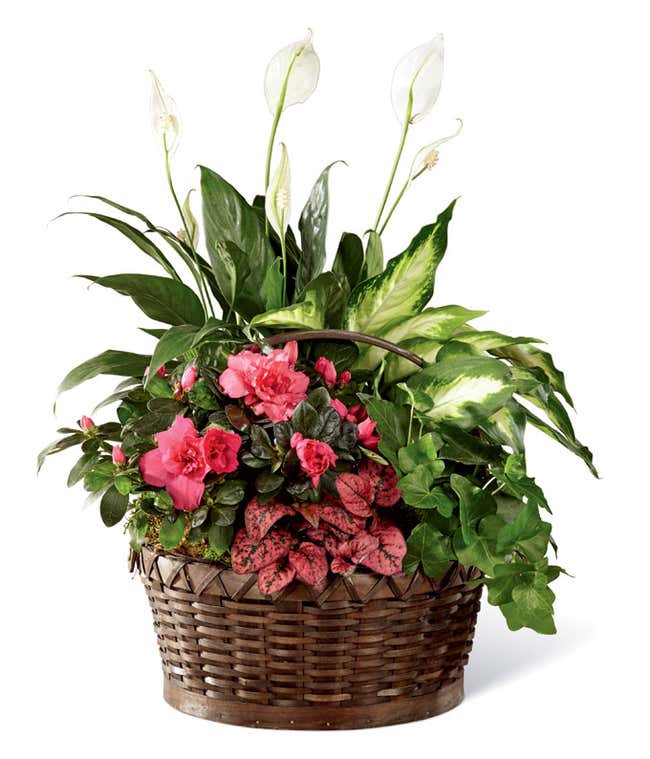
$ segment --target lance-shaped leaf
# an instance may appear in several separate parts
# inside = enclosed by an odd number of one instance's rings
[[[200,301],[194,291],[181,282],[169,278],[140,274],[119,274],[100,277],[81,275],[97,285],[113,290],[132,299],[145,314],[154,320],[173,325],[185,324],[202,325],[205,320],[205,315]]]
[[[589,449],[577,441],[570,440],[558,430],[526,409],[525,411],[528,422],[574,453],[582,459],[595,477],[599,476],[597,470],[593,464],[593,455]]]
[[[384,269],[383,258],[383,246],[380,235],[374,230],[369,230],[365,254],[365,261],[362,279],[371,278],[381,273]]]
[[[70,371],[62,381],[58,390],[59,394],[71,389],[80,384],[99,375],[109,375],[141,378],[150,362],[150,356],[114,350],[108,350],[82,363]]]
[[[347,328],[373,335],[382,334],[389,327],[404,319],[419,313],[432,297],[437,266],[444,256],[447,244],[447,228],[453,212],[455,200],[438,218],[435,223],[424,227],[413,239],[406,250],[389,262],[384,272],[358,285],[352,293],[346,317]]]
[[[487,434],[489,438],[498,444],[510,446],[515,453],[524,453],[524,437],[526,421],[525,410],[512,398],[507,404],[482,422],[481,427]]]
[[[486,331],[474,330],[470,328],[466,331],[458,332],[454,335],[454,340],[467,343],[482,351],[491,351],[514,345],[526,344],[544,342],[536,338],[526,337],[512,337],[490,330]]]
[[[299,293],[306,285],[323,271],[326,255],[326,238],[329,209],[329,196],[328,181],[330,169],[338,162],[333,162],[324,169],[314,185],[307,202],[302,211],[299,222],[299,227],[301,238],[302,254],[299,261],[296,277],[296,289]]]
[[[149,386],[158,371],[166,362],[179,357],[192,348],[197,334],[197,328],[193,325],[183,324],[172,327],[164,333],[158,342],[152,356],[149,371],[145,385],[145,388]]]
[[[364,263],[364,257],[363,244],[361,240],[356,234],[344,232],[341,237],[335,258],[332,267],[332,271],[347,282],[350,290],[353,290],[362,278]]]
[[[217,173],[205,167],[201,167],[201,186],[206,243],[213,270],[222,290],[221,281],[230,282],[230,273],[220,277],[218,273],[223,271],[223,264],[217,253],[217,243],[232,243],[227,246],[237,272],[237,288],[246,290],[248,298],[241,300],[247,310],[241,314],[248,318],[264,310],[265,304],[264,281],[267,271],[274,263],[275,255],[269,241],[264,232],[264,226],[258,214],[235,189]]]
[[[541,350],[531,345],[510,345],[490,351],[501,357],[505,358],[517,366],[532,369],[541,369],[548,378],[551,386],[561,394],[573,408],[573,401],[566,387],[564,375],[555,365],[551,354]]]
[[[386,385],[390,386],[413,375],[419,371],[419,367],[414,363],[393,353],[388,353],[385,358],[383,380]],[[437,355],[444,343],[426,338],[413,338],[401,341],[401,346],[409,350],[424,360],[424,365],[434,363]]]
[[[432,404],[430,408],[424,408],[421,404],[415,403],[428,417],[439,422],[449,422],[463,428],[470,428],[493,414],[507,403],[515,389],[507,366],[496,359],[479,357],[449,360],[427,367],[410,378],[407,383],[411,390],[420,392],[427,396]]]

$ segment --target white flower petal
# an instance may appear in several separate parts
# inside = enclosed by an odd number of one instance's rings
[[[275,115],[282,93],[285,81],[287,81],[286,92],[282,110],[294,104],[305,102],[314,91],[317,85],[320,71],[320,62],[311,42],[312,34],[310,30],[306,39],[302,41],[293,43],[276,53],[267,66],[264,83],[266,100],[271,114]]]
[[[401,59],[394,72],[392,84],[392,102],[395,113],[399,121],[403,124],[407,114],[409,94],[412,90],[413,99],[410,123],[414,123],[424,117],[433,107],[439,95],[442,79],[444,50],[442,34],[436,34],[431,41],[412,50]]]
[[[150,109],[152,128],[157,138],[164,140],[168,151],[173,152],[178,144],[180,136],[181,126],[177,108],[174,100],[168,96],[154,72],[150,71],[152,79],[152,87],[150,101]]]
[[[462,119],[458,118],[458,126],[455,132],[447,136],[434,141],[420,149],[416,154],[411,165],[409,182],[425,168],[430,170],[437,161],[437,148],[447,142],[459,135],[463,127]]]
[[[265,206],[266,214],[271,226],[283,237],[289,223],[291,207],[291,180],[289,160],[285,145],[281,142],[281,155],[279,163],[269,185],[266,195]]]

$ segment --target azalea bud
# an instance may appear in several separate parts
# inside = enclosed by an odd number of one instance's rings
[[[174,151],[178,143],[180,135],[180,122],[175,101],[167,95],[155,73],[150,70],[152,81],[152,88],[150,102],[150,109],[152,128],[157,138],[163,140],[166,150],[170,153]]]
[[[392,82],[392,102],[395,113],[400,123],[404,124],[407,117],[410,124],[420,120],[432,109],[438,97],[441,86],[443,67],[443,36],[437,33],[431,41],[412,50],[402,58],[395,69]],[[409,107],[410,96],[412,101]]]
[[[112,461],[115,466],[123,466],[126,462],[126,457],[120,445],[115,445],[112,449]]]
[[[290,185],[291,179],[289,161],[285,145],[281,142],[281,158],[275,173],[272,178],[266,196],[265,205],[266,215],[276,232],[283,237],[289,223],[290,213]]]
[[[164,363],[156,372],[157,377],[158,376],[165,377],[166,373],[166,367]],[[150,368],[151,367],[147,366],[144,372],[144,376],[147,377],[149,373]]]
[[[93,430],[96,426],[93,420],[89,417],[84,415],[81,418],[79,425],[82,430],[86,432]]]
[[[267,103],[271,114],[275,115],[279,107],[283,110],[292,105],[305,102],[314,91],[317,85],[320,71],[320,61],[311,43],[312,33],[310,29],[306,38],[302,41],[293,43],[282,49],[275,54],[267,66],[264,85]]]
[[[183,391],[188,392],[193,386],[197,380],[198,374],[196,366],[190,363],[185,369],[182,375],[181,380],[181,386]]]
[[[339,385],[342,387],[346,386],[351,381],[352,377],[351,372],[346,370],[339,374],[338,381]]]

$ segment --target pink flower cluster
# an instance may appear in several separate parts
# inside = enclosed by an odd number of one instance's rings
[[[314,367],[315,371],[320,374],[327,387],[332,387],[337,384],[342,388],[351,381],[351,373],[348,371],[343,371],[337,376],[336,368],[333,362],[325,357],[321,356],[316,360]]]
[[[311,479],[312,485],[314,488],[318,486],[320,480],[320,476],[331,467],[335,465],[338,457],[331,447],[327,443],[320,441],[303,437],[302,433],[294,433],[291,438],[290,445],[295,450],[300,462],[301,468]]]
[[[253,409],[255,414],[267,416],[272,422],[287,421],[299,403],[306,399],[309,379],[305,374],[294,369],[298,354],[298,347],[296,341],[289,341],[283,349],[274,349],[268,354],[248,350],[229,356],[227,369],[220,376],[219,383],[225,394],[232,398],[243,398],[245,404]]]
[[[165,487],[177,509],[187,511],[198,508],[205,489],[204,479],[208,473],[225,474],[235,471],[238,465],[237,454],[241,445],[241,438],[236,434],[221,429],[211,428],[201,437],[190,419],[178,415],[169,430],[157,433],[155,437],[158,447],[144,454],[139,463],[143,478],[147,483],[156,487]]]

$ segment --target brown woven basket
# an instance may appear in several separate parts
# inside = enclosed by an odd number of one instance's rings
[[[266,597],[259,592],[256,575],[238,575],[224,565],[173,554],[155,552],[145,546],[139,555],[131,554],[131,566],[138,569],[150,601],[163,667],[165,700],[176,709],[206,719],[245,726],[293,729],[340,729],[372,727],[413,721],[444,713],[463,701],[463,670],[471,649],[482,587],[469,587],[466,582],[480,577],[480,571],[452,563],[445,576],[432,580],[419,571],[412,575],[385,577],[360,571],[349,577],[328,577],[324,585],[314,589],[295,581],[278,593]],[[408,351],[378,338],[333,329],[316,332],[293,332],[266,339],[273,345],[289,340],[338,339],[374,344],[421,365],[423,360]]]

